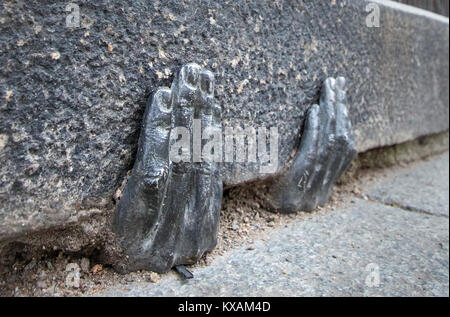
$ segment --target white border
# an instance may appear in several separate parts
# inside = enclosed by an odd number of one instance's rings
[[[419,16],[421,16],[435,20],[436,20],[443,23],[449,24],[449,18],[426,10],[408,5],[401,3],[388,0],[366,0],[367,3],[374,3],[379,4],[383,6],[392,8],[396,10],[401,11]]]

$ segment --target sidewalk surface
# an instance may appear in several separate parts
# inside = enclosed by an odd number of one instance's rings
[[[274,230],[269,239],[254,242],[251,249],[245,245],[215,259],[210,266],[193,268],[194,279],[183,281],[174,273],[166,274],[158,284],[138,283],[127,285],[127,292],[118,286],[96,295],[105,296],[449,296],[449,155],[447,153],[405,168],[397,168],[385,178],[365,184],[363,192],[368,199],[350,198],[346,207],[321,215],[314,215],[307,221],[296,220],[285,227]]]

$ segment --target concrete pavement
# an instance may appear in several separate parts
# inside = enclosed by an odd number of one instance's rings
[[[367,192],[369,197],[374,200],[390,204],[396,205],[404,209],[449,217],[449,157],[447,153],[412,167],[399,169],[391,173],[389,178],[368,184]]]

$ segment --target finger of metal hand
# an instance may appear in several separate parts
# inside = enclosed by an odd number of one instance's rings
[[[321,126],[322,134],[320,142],[327,142],[328,136],[335,133],[336,123],[336,83],[335,79],[330,77],[325,80],[321,93],[320,104],[320,112]]]
[[[171,124],[172,109],[171,104],[171,91],[167,88],[159,88],[154,94],[151,100],[151,104],[147,107],[143,123],[136,161],[142,165],[136,167],[142,169],[150,177],[160,177],[167,173],[169,163],[168,159],[169,143]]]
[[[320,102],[320,111],[319,115],[321,124],[317,155],[314,171],[310,179],[308,186],[311,190],[310,197],[307,199],[316,200],[317,196],[322,189],[322,185],[325,174],[334,157],[335,136],[336,126],[336,80],[330,77],[325,80],[322,88]]]
[[[172,88],[174,95],[174,127],[184,127],[191,131],[194,114],[200,105],[194,101],[197,99],[195,95],[200,93],[199,89],[199,80],[201,68],[197,64],[191,63],[183,66],[173,83]]]
[[[316,154],[319,140],[320,125],[319,112],[319,106],[315,104],[308,110],[305,125],[301,139],[299,151],[297,154],[294,164],[304,159],[309,160],[314,159]]]
[[[345,80],[343,77],[339,77],[336,82],[336,135],[348,135],[352,131],[351,122],[349,117],[347,105],[347,101],[345,89]]]

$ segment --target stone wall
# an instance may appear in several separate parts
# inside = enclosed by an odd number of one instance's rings
[[[0,239],[10,239],[28,232],[56,227],[114,209],[113,196],[133,164],[143,112],[151,91],[159,86],[169,85],[182,63],[195,62],[213,71],[216,77],[216,97],[223,110],[224,126],[246,125],[277,127],[280,135],[280,170],[297,147],[306,110],[317,101],[322,81],[330,75],[347,77],[351,116],[359,151],[404,142],[422,136],[448,130],[449,76],[449,38],[448,19],[404,6],[393,6],[392,2],[376,1],[380,8],[380,27],[367,27],[367,1],[277,1],[145,0],[110,1],[77,1],[82,18],[79,27],[67,26],[67,1],[34,0],[13,0],[0,3],[0,116]],[[234,164],[223,167],[225,184],[231,186],[262,177],[253,166]]]

